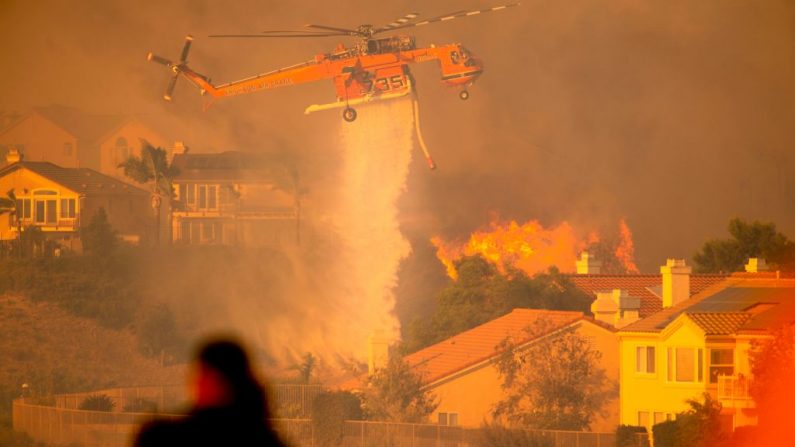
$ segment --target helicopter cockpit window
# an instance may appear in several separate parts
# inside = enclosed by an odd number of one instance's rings
[[[460,59],[459,53],[456,51],[452,51],[450,54],[450,56],[452,64],[458,64]]]

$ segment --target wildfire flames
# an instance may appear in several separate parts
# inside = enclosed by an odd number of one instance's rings
[[[616,248],[614,253],[616,258],[620,261],[628,273],[640,273],[634,261],[634,243],[632,237],[632,233],[624,219],[619,220],[619,230],[620,242]]]
[[[505,273],[506,267],[510,265],[530,275],[548,270],[553,265],[563,272],[574,272],[575,263],[580,253],[601,242],[599,233],[595,231],[585,232],[578,232],[569,223],[565,221],[554,227],[546,228],[535,219],[521,225],[515,221],[505,222],[492,222],[487,230],[477,231],[471,234],[467,242],[463,244],[445,241],[437,235],[430,240],[437,250],[437,257],[445,267],[448,275],[455,280],[458,276],[454,262],[465,256],[479,255],[495,265],[500,272]],[[627,273],[637,273],[638,269],[634,261],[634,246],[631,232],[623,218],[619,223],[619,239],[612,253]]]

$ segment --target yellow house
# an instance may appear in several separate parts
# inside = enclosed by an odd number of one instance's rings
[[[100,207],[105,209],[110,223],[122,237],[135,240],[144,235],[147,229],[149,212],[149,194],[145,191],[87,168],[63,168],[52,163],[15,160],[0,170],[0,195],[12,190],[16,200],[16,213],[0,216],[0,240],[11,240],[19,238],[19,232],[36,227],[49,240],[73,249],[79,249],[79,230],[97,211]],[[19,155],[12,151],[12,156]]]
[[[176,196],[173,203],[172,218],[172,235],[175,242],[190,244],[265,245],[294,244],[298,237],[299,209],[298,202],[293,192],[296,186],[285,165],[257,154],[231,151],[220,153],[182,153],[174,155],[173,164],[179,172],[174,182]]]
[[[499,355],[498,344],[507,338],[511,339],[517,348],[527,347],[545,337],[553,337],[563,331],[572,330],[588,339],[602,355],[601,367],[605,369],[609,379],[617,382],[618,370],[618,347],[615,329],[592,319],[579,312],[524,309],[515,309],[508,314],[407,356],[406,361],[422,376],[426,389],[431,391],[439,398],[439,406],[431,417],[440,424],[475,427],[490,419],[495,404],[506,397],[501,385],[501,379],[496,365]],[[597,420],[590,426],[593,431],[614,431],[618,423],[618,401],[614,400],[610,407],[608,416]],[[530,336],[525,329],[541,319],[549,323],[546,332]]]
[[[144,124],[142,117],[119,115],[107,115],[89,114],[73,108],[62,106],[36,107],[26,114],[16,118],[13,122],[0,130],[0,157],[15,148],[28,161],[47,161],[66,168],[90,168],[119,179],[127,181],[118,165],[130,155],[140,155],[141,139],[146,140],[152,144],[170,150],[170,146],[162,135],[154,130],[151,123]]]
[[[748,386],[752,380],[749,356],[750,342],[768,337],[769,331],[783,324],[790,323],[795,312],[795,278],[783,278],[780,273],[761,272],[737,273],[691,297],[687,292],[690,270],[683,261],[670,260],[661,269],[664,281],[663,309],[649,317],[624,327],[618,333],[621,358],[620,375],[620,420],[622,424],[645,426],[650,429],[654,424],[674,418],[677,413],[688,409],[687,399],[702,400],[703,393],[707,392],[722,404],[723,423],[730,428],[757,423],[754,404],[748,392]]]

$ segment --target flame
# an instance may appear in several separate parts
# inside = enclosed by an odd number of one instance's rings
[[[488,230],[474,232],[465,244],[461,245],[446,243],[438,236],[431,239],[432,244],[437,248],[437,257],[446,268],[448,275],[453,279],[457,279],[457,273],[454,265],[454,261],[464,256],[480,255],[495,265],[501,273],[505,273],[507,265],[511,265],[531,275],[544,271],[555,264],[561,271],[573,271],[578,254],[590,244],[599,241],[598,233],[592,231],[584,238],[578,238],[572,226],[565,222],[551,228],[545,228],[536,219],[522,224],[512,221],[505,223],[492,222]]]
[[[621,263],[628,273],[637,274],[639,271],[634,261],[634,243],[632,237],[632,233],[623,217],[619,222],[619,231],[620,241],[614,252],[615,256]]]
[[[507,266],[512,266],[531,276],[555,266],[562,272],[570,273],[575,271],[576,260],[581,253],[590,247],[603,242],[600,233],[593,229],[583,237],[578,236],[584,232],[575,230],[569,223],[565,221],[554,227],[546,228],[535,219],[522,224],[512,221],[501,223],[493,220],[488,229],[472,233],[466,243],[445,242],[439,235],[432,238],[431,242],[437,249],[436,255],[440,262],[445,266],[448,276],[454,280],[459,277],[455,267],[455,261],[465,256],[479,255],[496,266],[501,273],[505,274]],[[627,273],[640,273],[634,261],[634,247],[631,230],[623,219],[619,222],[619,242],[612,239],[603,243],[611,249],[605,251],[607,255],[613,254]]]

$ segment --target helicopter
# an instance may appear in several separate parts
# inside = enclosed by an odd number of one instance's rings
[[[164,95],[164,100],[171,101],[177,78],[181,75],[199,88],[202,95],[220,98],[329,79],[333,81],[336,92],[336,102],[306,107],[305,113],[341,108],[343,120],[353,122],[357,117],[355,106],[375,101],[402,97],[410,93],[414,82],[408,64],[438,60],[443,84],[458,90],[459,98],[466,101],[469,97],[468,89],[483,72],[483,62],[459,43],[418,47],[413,36],[401,35],[378,37],[383,33],[497,11],[521,5],[514,3],[478,10],[460,11],[419,21],[419,13],[410,13],[384,26],[361,25],[354,29],[312,24],[301,30],[265,31],[259,34],[218,34],[208,36],[212,38],[308,38],[353,37],[359,39],[350,49],[339,43],[333,52],[317,55],[308,61],[228,83],[214,85],[210,78],[191,69],[187,60],[193,39],[192,35],[187,35],[178,63],[148,52],[148,60],[168,67],[173,73]]]

